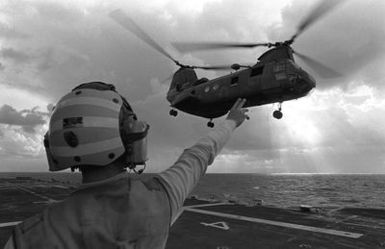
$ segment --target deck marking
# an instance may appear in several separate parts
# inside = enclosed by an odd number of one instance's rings
[[[31,194],[38,197],[43,199],[47,201],[48,204],[53,203],[60,202],[56,200],[48,197],[41,194],[39,194],[26,188],[18,186],[15,187],[23,191]]]
[[[296,229],[320,233],[345,237],[351,238],[355,238],[355,239],[359,238],[364,235],[362,234],[336,230],[309,226],[297,224],[283,222],[257,218],[238,215],[223,213],[205,210],[200,209],[188,208],[183,209],[186,211],[222,217],[239,220],[252,222],[265,224],[283,227]]]
[[[383,227],[377,226],[373,226],[361,224],[355,223],[346,222],[342,222],[343,224],[348,225],[358,226],[362,227],[371,228],[385,230],[385,227],[381,226]]]
[[[11,226],[15,226],[20,223],[22,222],[20,221],[14,221],[16,222],[12,222],[0,223],[0,228]]]
[[[222,203],[218,203],[202,204],[187,206],[183,207],[185,208],[192,208],[207,207],[213,206],[224,205],[233,205],[235,204],[224,202],[220,202]]]
[[[229,230],[230,228],[227,224],[226,222],[222,221],[221,222],[209,223],[205,223],[203,222],[199,223],[205,226],[208,226],[213,227],[224,230]]]
[[[187,206],[185,206],[179,210],[179,211],[176,216],[175,216],[171,222],[171,227],[181,215],[183,212],[185,208],[189,208],[206,207],[210,206],[225,205],[234,205],[230,203],[225,203],[221,202],[223,203],[217,203],[203,204]]]

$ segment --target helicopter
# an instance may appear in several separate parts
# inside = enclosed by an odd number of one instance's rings
[[[214,66],[205,66],[185,65],[176,60],[168,53],[129,17],[122,10],[116,10],[110,13],[111,18],[153,48],[174,62],[179,68],[173,75],[167,95],[171,108],[169,115],[177,116],[179,110],[194,115],[209,119],[207,127],[214,127],[213,119],[225,115],[238,98],[246,98],[245,108],[269,104],[278,103],[278,109],[273,112],[273,117],[280,120],[283,116],[282,109],[282,102],[300,98],[306,96],[316,85],[316,79],[296,64],[293,54],[298,56],[322,77],[328,78],[341,76],[338,72],[307,56],[293,50],[291,46],[300,34],[320,17],[335,7],[340,1],[320,1],[320,3],[299,25],[296,33],[288,40],[281,42],[267,43],[209,42],[175,42],[171,44],[180,52],[190,52],[200,50],[216,49],[265,47],[270,48],[260,56],[255,64],[250,66],[237,64]],[[195,69],[212,70],[235,70],[229,74],[210,80],[206,78],[198,78]]]

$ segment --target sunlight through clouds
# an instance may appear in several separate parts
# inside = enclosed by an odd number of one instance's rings
[[[42,156],[45,152],[44,151],[43,140],[43,136],[47,128],[46,126],[43,128],[38,128],[37,132],[32,134],[25,132],[21,129],[16,127],[12,127],[8,126],[4,131],[0,145],[3,149],[2,152],[1,157],[7,158],[9,156],[14,156],[23,158],[27,159],[29,157],[38,157]]]
[[[0,83],[0,87],[3,87],[7,89],[7,91],[0,91],[0,100],[1,100],[0,104],[7,104],[12,106],[16,108],[17,109],[26,109],[31,107],[32,106],[36,106],[40,107],[41,110],[45,110],[47,106],[49,103],[48,99],[43,96],[36,94],[34,94],[26,90],[13,88],[9,86],[5,86],[1,84]]]
[[[0,88],[0,108],[6,105],[16,113],[26,114],[25,110],[33,111],[37,105],[40,112],[46,112],[47,107],[80,83],[99,80],[114,84],[122,95],[126,96],[139,116],[150,123],[149,147],[156,159],[154,171],[158,172],[171,165],[181,151],[208,132],[206,119],[182,113],[175,118],[168,116],[170,108],[165,96],[171,79],[163,81],[178,69],[173,63],[112,21],[108,16],[109,11],[120,8],[127,13],[155,40],[180,62],[192,65],[219,65],[237,63],[253,64],[266,48],[240,49],[179,54],[169,43],[179,41],[272,42],[290,37],[311,8],[316,2],[303,0],[206,0],[190,1],[168,0],[113,0],[109,1],[95,0],[76,1],[48,0],[0,0]],[[365,1],[353,0],[346,2],[326,17],[320,20],[300,37],[293,48],[323,62],[329,67],[340,69],[347,76],[337,79],[323,80],[312,74],[317,80],[317,89],[306,97],[283,103],[283,119],[275,120],[271,114],[277,108],[271,104],[250,109],[250,119],[239,128],[209,171],[214,172],[327,172],[358,172],[363,169],[372,172],[385,171],[384,158],[385,135],[385,111],[384,58],[370,59],[385,50],[383,41],[385,37],[384,22],[385,4],[381,1]],[[5,123],[0,125],[0,159],[21,153],[23,158],[40,158],[42,166],[45,162],[41,139],[47,128],[47,124],[24,127]],[[213,78],[223,76],[226,72],[197,70],[198,77]],[[297,65],[307,68],[299,59]],[[215,119],[213,123],[218,124],[221,119]]]
[[[299,110],[296,108],[290,108],[290,105],[288,105],[289,108],[285,112],[285,119],[282,120],[285,125],[287,126],[290,137],[292,135],[291,139],[300,141],[302,143],[310,145],[316,145],[320,142],[321,134],[313,120],[309,119],[309,113],[304,112],[304,110]]]
[[[258,116],[252,113],[250,122],[254,123],[252,131],[257,132],[261,129],[266,131],[266,128],[260,125],[261,120],[254,122],[257,118],[269,114],[266,118],[269,124],[270,130],[260,143],[266,143],[269,149],[257,151],[248,150],[243,153],[235,154],[231,152],[220,157],[221,163],[217,164],[218,171],[225,170],[232,167],[221,165],[231,165],[231,161],[238,165],[248,165],[249,171],[244,167],[238,167],[246,172],[253,172],[255,165],[259,165],[258,172],[264,172],[263,165],[271,167],[266,172],[296,172],[323,173],[362,172],[381,171],[385,166],[381,153],[385,139],[385,116],[377,113],[385,113],[385,104],[384,100],[375,88],[362,84],[352,84],[348,89],[334,88],[322,91],[316,90],[310,95],[304,98],[283,103],[283,109],[284,117],[280,120],[271,120],[270,113],[274,108],[259,107]],[[243,141],[252,140],[257,141],[258,137],[249,134],[248,138],[243,137]]]

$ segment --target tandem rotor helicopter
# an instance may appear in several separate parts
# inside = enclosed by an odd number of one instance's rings
[[[295,63],[293,53],[300,58],[322,77],[328,78],[341,76],[338,72],[305,55],[293,50],[291,46],[299,35],[320,17],[335,7],[340,1],[328,1],[324,0],[300,23],[295,34],[287,41],[271,43],[238,43],[216,42],[175,42],[171,44],[181,52],[212,49],[241,48],[251,48],[264,46],[270,49],[260,56],[256,64],[249,66],[236,64],[223,66],[205,66],[185,65],[177,61],[158,44],[129,17],[119,9],[110,13],[110,17],[150,46],[174,62],[179,68],[174,74],[167,95],[167,99],[170,103],[171,109],[169,113],[172,116],[177,116],[179,110],[194,115],[210,119],[207,124],[210,128],[214,126],[213,119],[225,115],[238,98],[243,98],[247,100],[244,107],[257,106],[274,103],[278,103],[278,109],[273,112],[273,118],[282,119],[282,102],[305,97],[316,85],[315,79]],[[202,78],[198,79],[195,69],[213,70],[234,69],[232,73],[213,79]]]

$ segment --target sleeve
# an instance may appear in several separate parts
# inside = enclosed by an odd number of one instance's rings
[[[174,164],[173,166],[162,172],[158,176],[158,178],[165,188],[169,198],[171,211],[171,219],[172,223],[176,219],[185,200],[197,184],[201,177],[205,174],[208,165],[212,164],[216,155],[219,153],[229,139],[236,126],[235,122],[231,120],[227,120],[217,125],[216,128],[209,132],[207,136],[202,138],[193,146],[185,150]]]
[[[14,244],[13,237],[13,236],[9,238],[9,239],[5,245],[3,249],[14,249],[16,248]]]

